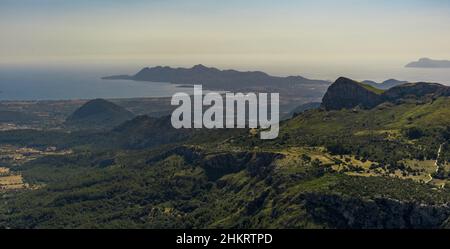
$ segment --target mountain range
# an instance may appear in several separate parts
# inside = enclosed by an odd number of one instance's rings
[[[377,82],[368,80],[363,81],[361,82],[371,86],[379,89],[386,90],[393,87],[407,83],[409,82],[407,81],[402,81],[394,79],[389,79],[378,84]]]
[[[243,89],[251,87],[267,87],[271,88],[284,87],[292,87],[296,85],[306,84],[329,85],[330,82],[318,80],[312,80],[299,76],[292,76],[284,77],[272,76],[260,71],[253,71],[243,72],[235,70],[220,70],[213,67],[208,67],[200,64],[194,66],[191,68],[175,68],[159,66],[150,68],[148,67],[144,68],[134,75],[130,76],[126,75],[122,75],[105,77],[102,79],[127,79],[140,81],[161,82],[165,82],[177,84],[202,84],[205,88],[214,89]]]
[[[353,108],[357,106],[370,109],[384,102],[400,102],[412,99],[415,101],[424,101],[436,99],[445,96],[450,96],[450,87],[435,83],[426,83],[422,82],[416,83],[407,83],[395,86],[386,90],[377,89],[372,86],[365,83],[354,81],[347,78],[341,77],[330,86],[322,101],[322,107],[328,110],[339,110],[345,108]]]
[[[317,108],[317,103],[305,106],[295,116],[280,123],[280,134],[276,140],[259,140],[258,129],[195,129],[175,130],[170,125],[170,117],[153,118],[140,116],[129,119],[109,130],[67,132],[63,130],[23,130],[0,132],[0,145],[16,146],[64,148],[68,153],[56,156],[42,156],[10,168],[13,173],[22,175],[29,189],[4,194],[0,203],[0,227],[9,228],[286,228],[339,228],[344,229],[367,228],[450,228],[450,100],[448,87],[430,83],[407,83],[384,90],[343,77],[336,80],[329,88],[323,99],[322,108]],[[109,110],[110,105],[98,100],[85,107],[88,113],[99,113],[93,110]],[[77,110],[77,119],[84,116]]]
[[[249,71],[245,72],[234,70],[222,70],[212,67],[207,67],[203,65],[196,65],[190,68],[175,68],[164,66],[160,66],[149,68],[144,68],[134,75],[119,75],[106,77],[102,78],[111,80],[118,79],[153,82],[163,82],[186,85],[200,84],[207,90],[241,92],[254,92],[258,93],[263,92],[269,93],[276,92],[280,94],[280,113],[285,116],[293,109],[299,105],[311,102],[319,102],[329,86],[332,82],[320,80],[314,80],[299,76],[286,76],[288,77],[273,76],[260,71]]]

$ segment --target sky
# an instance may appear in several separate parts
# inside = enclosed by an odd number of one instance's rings
[[[341,64],[352,65],[369,61],[380,64],[404,64],[422,57],[441,59],[450,59],[450,0],[344,0],[338,1],[324,0],[306,1],[276,0],[188,0],[149,0],[145,1],[133,0],[123,1],[111,0],[0,0],[0,64],[37,63],[83,63],[87,62],[108,63],[191,65],[199,63],[234,67],[263,64],[277,65],[320,64]]]

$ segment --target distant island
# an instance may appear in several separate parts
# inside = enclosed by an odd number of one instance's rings
[[[307,79],[301,76],[292,76],[284,77],[272,76],[260,71],[254,71],[242,72],[235,70],[220,70],[213,67],[207,67],[200,64],[189,68],[175,68],[164,66],[158,66],[150,68],[144,68],[134,75],[119,75],[104,77],[101,79],[114,80],[130,80],[156,82],[164,82],[187,85],[197,84],[201,84],[210,89],[224,89],[228,90],[232,89],[255,88],[289,88],[308,85],[318,86],[322,86],[323,93],[331,83],[327,81]]]
[[[406,65],[405,67],[410,68],[450,68],[450,60],[435,60],[428,58],[422,58],[417,61],[413,62],[412,62]]]
[[[276,92],[280,94],[280,108],[281,112],[287,115],[290,111],[302,104],[313,102],[320,102],[327,89],[332,83],[328,81],[310,79],[300,76],[273,76],[261,71],[240,71],[229,69],[224,70],[205,66],[200,64],[189,68],[177,68],[165,66],[147,67],[142,69],[134,75],[119,75],[104,77],[101,79],[112,80],[127,80],[151,82],[163,82],[182,85],[184,87],[188,87],[194,84],[201,84],[207,90],[221,90],[239,92]]]

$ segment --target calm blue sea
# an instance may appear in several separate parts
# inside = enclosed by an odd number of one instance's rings
[[[25,67],[21,66],[0,66],[0,100],[53,100],[76,99],[111,98],[154,97],[168,97],[178,92],[194,93],[192,88],[181,88],[174,84],[130,81],[124,80],[102,80],[100,77],[119,74],[135,74],[141,66],[113,66],[115,67],[85,65],[84,67],[56,66]],[[333,80],[340,76],[350,77],[356,80],[374,80],[379,82],[391,78],[413,82],[421,81],[434,82],[450,85],[450,69],[413,69],[396,66],[388,67],[366,66],[318,66],[304,65],[290,68],[289,66],[281,67],[279,68],[268,68],[262,67],[257,69],[280,75],[300,75],[314,79]],[[247,70],[242,67],[237,70]],[[290,72],[283,72],[289,68]]]
[[[101,77],[121,73],[121,71],[115,72],[111,70],[80,69],[60,68],[26,68],[20,69],[8,67],[9,68],[0,68],[0,100],[54,100],[77,99],[110,98],[151,97],[166,97],[171,96],[177,92],[186,92],[191,94],[194,91],[190,88],[181,88],[174,84],[146,82],[139,82],[123,80],[102,80]]]

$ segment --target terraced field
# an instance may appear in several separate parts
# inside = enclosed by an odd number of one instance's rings
[[[3,190],[10,190],[25,189],[29,187],[29,185],[25,183],[21,174],[12,173],[8,168],[0,167],[0,191]]]

